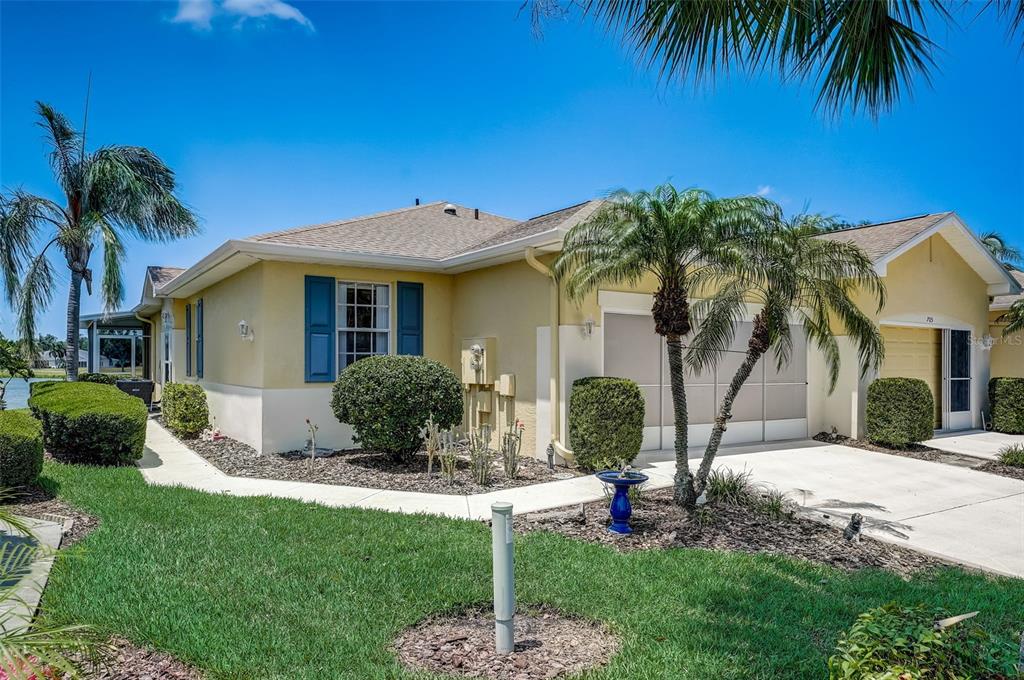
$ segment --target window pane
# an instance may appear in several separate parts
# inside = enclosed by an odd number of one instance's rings
[[[386,306],[379,306],[375,308],[375,316],[373,328],[384,329],[389,328],[389,318],[388,320],[389,308]]]
[[[350,332],[339,332],[338,337],[338,350],[339,354],[346,354],[349,350],[349,340]]]
[[[376,291],[375,298],[375,304],[383,306],[387,306],[389,304],[388,287],[387,285],[376,285],[375,290]]]
[[[347,306],[346,309],[344,319],[344,327],[350,328],[355,327],[356,323],[356,308],[353,306]]]
[[[373,303],[372,294],[372,290],[368,287],[358,287],[356,294],[356,303],[362,305],[370,305]]]
[[[966,379],[956,379],[950,381],[951,403],[951,412],[964,412],[970,410],[970,385],[971,381]]]
[[[372,307],[357,306],[356,309],[355,322],[355,327],[360,328],[372,328]]]
[[[372,351],[371,345],[372,341],[372,334],[365,332],[355,333],[355,348],[356,352],[364,353],[368,353]]]
[[[374,351],[378,354],[388,354],[388,333],[375,333],[375,340]]]
[[[344,299],[347,304],[355,304],[355,287],[350,284],[346,284],[345,287],[346,293]]]
[[[951,332],[950,344],[951,348],[950,369],[950,378],[965,378],[970,377],[970,331],[963,331],[955,330]]]

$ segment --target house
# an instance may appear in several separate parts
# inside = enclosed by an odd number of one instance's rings
[[[157,382],[197,382],[204,387],[218,428],[264,452],[292,450],[305,445],[307,416],[320,426],[319,440],[336,447],[351,446],[351,429],[337,422],[328,404],[336,374],[358,358],[381,353],[421,354],[447,364],[465,381],[467,400],[466,422],[502,425],[517,417],[527,424],[523,451],[571,456],[566,424],[567,402],[573,379],[589,375],[619,375],[639,382],[647,404],[644,448],[670,448],[673,430],[665,352],[650,315],[654,282],[604,288],[578,305],[568,302],[548,270],[566,231],[595,212],[601,201],[588,201],[521,222],[460,205],[439,202],[228,241],[187,269],[150,267],[136,315],[150,322],[150,360]],[[875,317],[887,341],[887,358],[879,374],[922,377],[936,395],[936,428],[949,430],[980,426],[992,361],[987,342],[992,301],[1020,293],[1021,286],[990,254],[956,214],[949,212],[861,227],[823,236],[854,241],[871,256],[888,286],[888,305]],[[836,391],[828,393],[822,356],[798,337],[792,363],[778,371],[770,361],[759,367],[736,399],[726,443],[801,438],[833,427],[843,434],[862,433],[866,386],[875,376],[860,376],[854,347],[841,336],[842,372]],[[717,400],[739,359],[730,353],[714,372],[689,377],[691,443],[707,441]],[[734,343],[738,353],[746,345],[753,309]]]
[[[993,341],[991,352],[991,370],[993,376],[1024,377],[1024,330],[1003,338],[1003,330],[1007,324],[1002,318],[1014,302],[1024,298],[1024,293],[1001,295],[994,297],[990,306],[990,312],[989,316]],[[1024,272],[1012,270],[1011,274],[1020,286],[1024,289]]]

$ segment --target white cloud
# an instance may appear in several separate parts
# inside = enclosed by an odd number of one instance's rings
[[[211,30],[214,16],[236,17],[240,26],[247,20],[278,19],[284,21],[293,21],[310,30],[314,30],[313,24],[302,12],[292,5],[281,0],[208,0],[179,0],[178,10],[172,21],[178,23],[187,23],[198,29]]]
[[[211,29],[211,20],[214,13],[214,6],[212,0],[179,0],[178,10],[172,21],[176,23],[186,23],[191,24],[196,28],[207,30]]]
[[[774,188],[769,185],[759,185],[756,192],[758,196],[766,197],[774,192]]]

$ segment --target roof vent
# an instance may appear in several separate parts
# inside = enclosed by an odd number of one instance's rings
[[[453,215],[453,216],[457,215],[457,210],[454,204],[449,203],[444,206],[444,212],[449,215]]]

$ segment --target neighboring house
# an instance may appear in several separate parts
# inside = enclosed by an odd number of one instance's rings
[[[673,427],[663,342],[654,332],[650,312],[654,282],[602,289],[579,305],[569,303],[554,284],[548,269],[567,230],[593,213],[601,201],[589,201],[522,222],[451,204],[435,203],[228,241],[186,270],[150,267],[141,302],[132,312],[150,320],[155,380],[197,382],[204,387],[218,428],[264,452],[291,450],[305,445],[307,416],[320,426],[319,441],[334,447],[351,446],[351,429],[336,422],[329,403],[336,373],[358,358],[380,353],[421,354],[449,365],[467,382],[467,422],[502,425],[517,417],[526,423],[524,449],[542,457],[552,440],[556,453],[565,453],[567,400],[573,379],[589,375],[619,375],[639,382],[647,403],[644,448],[671,448]],[[988,333],[990,298],[1019,293],[1021,289],[954,213],[941,213],[824,235],[855,241],[870,254],[888,285],[888,305],[876,318],[886,336],[888,355],[880,374],[920,376],[931,385],[937,399],[936,428],[953,429],[979,426],[985,402],[990,358],[982,338]],[[862,432],[865,388],[874,375],[860,377],[854,348],[841,336],[842,374],[835,393],[827,394],[824,363],[818,351],[798,340],[791,364],[778,372],[770,361],[758,369],[737,399],[725,441],[733,443],[806,437],[833,427],[846,434]],[[750,331],[751,308],[735,343],[737,354],[726,356],[716,372],[689,379],[691,443],[706,442],[718,398],[734,369]],[[474,344],[485,352],[478,371],[470,367]]]
[[[990,307],[991,334],[993,338],[993,345],[991,351],[991,370],[993,376],[1024,377],[1024,330],[1003,338],[1003,329],[1007,323],[1000,320],[1014,302],[1024,297],[1023,293],[995,296]],[[1024,286],[1024,272],[1012,270],[1011,274],[1022,288]]]

